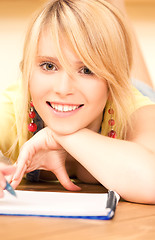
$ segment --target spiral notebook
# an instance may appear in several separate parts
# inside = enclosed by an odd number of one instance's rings
[[[108,193],[80,193],[58,192],[50,192],[30,191],[26,191],[16,190],[17,197],[15,197],[10,194],[5,190],[4,197],[0,199],[0,215],[30,216],[48,217],[71,218],[95,219],[104,220],[108,220],[114,218],[116,206],[119,200],[118,194],[113,191],[109,191]]]

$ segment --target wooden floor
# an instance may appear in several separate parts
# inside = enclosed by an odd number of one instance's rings
[[[118,204],[114,219],[109,221],[97,220],[66,219],[56,218],[29,217],[9,216],[0,216],[0,239],[5,240],[30,240],[34,239],[41,240],[99,240],[103,239],[108,240],[155,240],[155,206],[139,204],[129,203],[121,200]],[[55,182],[51,183],[43,183],[31,184],[23,181],[21,185],[17,188],[27,190],[50,191],[64,191],[63,187],[61,187],[59,183]],[[101,185],[81,184],[77,184],[82,188],[82,192],[104,192],[106,191]]]

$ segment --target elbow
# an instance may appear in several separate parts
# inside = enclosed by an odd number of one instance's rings
[[[147,204],[155,204],[155,171],[149,171],[147,178],[147,179],[143,180],[145,181],[141,186],[139,189],[139,193],[138,196],[140,197],[138,202],[140,203]]]
[[[146,173],[144,181],[144,185],[143,192],[146,205],[147,204],[155,204],[155,170],[154,163],[151,168],[148,168],[148,172],[146,169]]]
[[[150,162],[148,158],[147,163],[143,169],[141,169],[143,174],[140,176],[142,177],[140,182],[141,182],[139,186],[139,194],[137,195],[141,196],[141,200],[139,202],[146,204],[155,204],[155,156],[153,155],[150,160]]]
[[[154,178],[154,182],[150,182],[149,185],[146,186],[143,191],[144,191],[144,197],[143,195],[144,199],[144,203],[147,204],[155,204],[155,180]]]
[[[151,168],[145,168],[145,172],[144,170],[142,175],[141,173],[138,177],[137,175],[137,181],[130,185],[130,188],[126,188],[127,191],[123,192],[123,194],[120,194],[122,198],[126,200],[127,201],[144,204],[155,204],[155,168],[149,169]]]
[[[135,189],[135,191],[133,191],[133,188],[131,192],[127,191],[125,194],[124,191],[122,195],[120,192],[120,196],[126,201],[134,203],[147,204],[151,205],[155,204],[155,184],[153,184],[148,187],[149,186],[145,186],[144,188]]]

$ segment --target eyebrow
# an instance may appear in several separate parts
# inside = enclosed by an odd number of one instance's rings
[[[37,59],[41,59],[45,60],[45,59],[50,61],[59,62],[59,61],[56,57],[44,56],[36,56]]]
[[[37,59],[47,60],[48,61],[55,62],[59,63],[59,62],[58,58],[49,56],[36,56]],[[78,65],[83,65],[83,62],[79,60],[73,62],[75,63],[73,64]]]

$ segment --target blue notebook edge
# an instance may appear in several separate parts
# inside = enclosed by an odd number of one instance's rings
[[[59,215],[61,216],[57,215],[35,215],[37,214],[33,215],[34,214],[30,215],[26,214],[27,215],[23,214],[0,214],[0,216],[18,216],[33,217],[45,217],[49,218],[47,217],[54,218],[63,218],[78,219],[83,219],[98,220],[111,220],[114,216],[115,215],[110,216],[112,215],[98,216],[63,216]]]
[[[119,196],[115,191],[109,190],[108,193],[107,201],[106,205],[106,209],[105,209],[107,214],[106,215],[94,216],[79,216],[77,215],[73,216],[65,215],[67,216],[59,215],[49,215],[25,214],[10,214],[12,213],[6,214],[0,213],[0,216],[19,216],[36,217],[43,217],[58,218],[62,218],[79,219],[83,219],[100,220],[112,220],[115,215],[116,207],[120,197]]]

